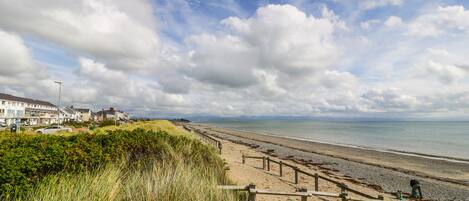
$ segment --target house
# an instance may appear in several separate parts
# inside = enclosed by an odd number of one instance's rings
[[[46,101],[32,99],[15,96],[8,94],[0,93],[0,122],[9,125],[18,122],[24,123],[29,125],[44,124],[48,124],[57,123],[58,119],[58,110],[56,106]]]
[[[78,108],[74,109],[79,112],[81,117],[80,116],[81,120],[82,121],[87,122],[95,120],[93,118],[93,113],[90,109]]]
[[[65,107],[61,109],[61,114],[60,119],[64,121],[71,121],[80,122],[82,121],[81,117],[81,113],[75,109],[74,110],[73,106],[68,106],[70,107]]]
[[[109,110],[103,110],[96,113],[96,120],[98,121],[111,120],[122,121],[126,121],[130,120],[130,118],[129,114],[123,111],[119,110],[115,110],[115,109],[111,107]]]

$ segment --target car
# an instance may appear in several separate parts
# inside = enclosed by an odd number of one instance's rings
[[[0,127],[7,127],[9,126],[5,123],[0,123]]]
[[[54,125],[56,126],[52,126],[40,129],[37,129],[35,132],[39,134],[53,134],[61,131],[72,132],[72,129],[70,128]]]

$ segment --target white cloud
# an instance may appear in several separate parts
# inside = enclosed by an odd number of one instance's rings
[[[12,33],[6,32],[0,28],[0,84],[19,84],[26,85],[36,81],[47,77],[47,75],[44,68],[36,64],[33,59],[30,50],[26,47],[22,38]]]
[[[132,70],[152,67],[158,54],[159,42],[152,19],[152,9],[150,4],[142,0],[133,1],[129,3],[121,0],[115,1],[86,0],[74,1],[70,0],[59,2],[49,0],[31,1],[20,0],[15,2],[5,1],[0,1],[0,26],[24,34],[37,36],[65,47],[77,52],[91,55],[115,68]]]
[[[358,4],[361,9],[369,10],[372,9],[380,7],[389,6],[398,6],[402,4],[403,2],[403,0],[358,0]]]
[[[379,24],[382,21],[375,19],[371,20],[364,21],[360,23],[360,27],[365,30],[370,30],[372,26]]]
[[[457,82],[455,81],[463,80],[468,74],[467,70],[454,65],[443,64],[435,62],[436,61],[429,60],[427,65],[423,68],[424,72],[428,75],[437,77],[440,81],[446,84],[451,84]]]
[[[390,16],[384,23],[385,26],[390,27],[398,27],[403,26],[403,23],[401,18],[396,16]]]
[[[429,11],[421,15],[409,24],[409,34],[417,36],[431,36],[436,37],[444,33],[450,32],[461,31],[466,33],[469,29],[469,21],[466,19],[469,19],[469,11],[462,6],[450,6],[442,7],[440,6],[437,8]]]
[[[233,87],[244,87],[253,85],[259,82],[255,75],[255,69],[271,71],[285,77],[298,77],[310,75],[315,72],[323,70],[331,67],[340,53],[333,41],[333,34],[337,25],[344,26],[331,12],[322,12],[328,15],[322,19],[309,16],[290,5],[269,5],[258,9],[255,16],[247,19],[243,19],[236,17],[231,17],[221,21],[232,33],[215,35],[211,34],[205,34],[193,36],[188,40],[194,49],[191,55],[192,66],[190,75],[201,81]]]
[[[469,53],[464,45],[467,41],[467,10],[460,6],[450,6],[427,10],[408,22],[396,16],[372,19],[362,18],[363,9],[349,16],[340,16],[325,7],[315,17],[290,5],[266,5],[259,8],[250,16],[237,8],[230,12],[238,14],[220,21],[191,9],[196,5],[181,1],[164,3],[164,7],[152,8],[152,4],[145,0],[127,1],[88,0],[55,2],[48,0],[26,1],[0,1],[0,45],[7,48],[0,49],[0,90],[6,92],[54,101],[58,87],[51,81],[57,78],[64,79],[64,101],[68,104],[86,105],[95,109],[112,106],[127,109],[137,115],[169,115],[192,114],[235,115],[313,115],[346,114],[355,115],[380,112],[445,112],[449,114],[468,110],[469,60],[465,57]],[[41,51],[28,49],[31,40],[53,44],[50,48],[63,48],[63,52],[77,61],[77,66],[63,67],[48,66],[47,61],[35,61],[32,55],[41,57]],[[375,1],[361,0],[358,5],[366,10],[382,7],[403,5],[403,1]],[[183,41],[167,41],[172,37],[183,38]],[[420,34],[429,38],[412,37]],[[413,34],[402,34],[402,30],[407,31]],[[355,19],[365,19],[357,24]]]
[[[410,95],[402,94],[401,90],[396,88],[388,88],[384,89],[372,89],[362,95],[362,98],[366,101],[368,106],[373,110],[378,111],[406,111],[413,110],[417,105],[418,107],[419,102],[416,97]]]

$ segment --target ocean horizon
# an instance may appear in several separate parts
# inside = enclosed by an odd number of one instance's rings
[[[298,119],[280,120],[250,119],[246,120],[221,119],[215,120],[198,121],[197,123],[201,123],[224,128],[250,131],[265,134],[269,134],[324,143],[358,147],[370,149],[386,151],[409,152],[419,154],[445,157],[450,158],[469,159],[469,122],[457,121],[335,121],[313,120],[300,120]]]

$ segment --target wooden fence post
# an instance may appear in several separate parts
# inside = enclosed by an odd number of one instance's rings
[[[242,158],[242,163],[245,164],[245,157],[243,153]]]
[[[319,191],[319,177],[318,173],[316,173],[314,174],[315,184],[315,191]]]
[[[266,161],[265,162],[266,158],[264,157],[262,157],[263,164],[262,168],[263,166],[263,170],[265,170],[265,167],[266,163],[265,165]]]
[[[283,175],[283,162],[281,161],[279,161],[279,172],[281,178]]]
[[[298,184],[298,168],[296,167],[294,167],[294,172],[295,180],[295,184]]]
[[[267,171],[270,171],[270,157],[267,157]]]
[[[340,197],[342,201],[347,201],[347,197],[348,195],[346,191],[346,187],[347,187],[344,183],[340,183],[339,185],[338,183],[338,187],[342,188],[341,189]]]
[[[257,185],[251,184],[248,186],[248,201],[255,201],[256,199],[256,194],[255,192],[251,192],[251,188],[253,190],[255,190],[256,186]]]
[[[301,201],[307,201],[308,196],[306,195],[302,195],[301,197]],[[303,188],[302,188],[297,191],[299,192],[307,192],[307,189]]]

